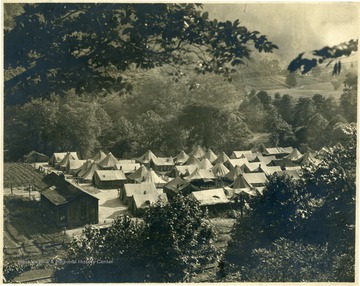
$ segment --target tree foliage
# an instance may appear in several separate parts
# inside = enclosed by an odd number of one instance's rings
[[[165,204],[159,201],[146,212],[142,221],[138,221],[126,216],[120,216],[114,221],[105,234],[92,227],[86,227],[81,237],[76,237],[69,247],[66,260],[75,262],[62,265],[56,273],[57,281],[66,282],[170,282],[189,281],[193,275],[202,270],[206,263],[214,261],[217,257],[217,253],[212,243],[214,232],[196,201],[178,195],[171,203]]]
[[[199,73],[214,73],[229,77],[236,66],[242,64],[244,58],[250,57],[249,44],[259,51],[270,52],[277,47],[257,31],[250,31],[237,20],[233,22],[210,20],[207,12],[202,12],[202,4],[130,4],[70,3],[64,4],[54,3],[44,4],[24,4],[24,12],[15,18],[15,28],[5,32],[4,63],[6,70],[12,70],[20,67],[24,68],[18,74],[5,81],[6,98],[8,103],[27,102],[29,93],[34,97],[47,96],[54,91],[58,93],[74,88],[78,94],[113,89],[120,91],[131,88],[122,75],[127,70],[134,66],[138,68],[148,69],[167,64],[178,66],[192,66]],[[196,62],[188,63],[188,54],[194,54]],[[19,41],[25,44],[18,46]]]

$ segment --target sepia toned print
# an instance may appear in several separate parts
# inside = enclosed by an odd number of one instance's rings
[[[283,3],[101,3],[4,2],[3,7],[4,70],[3,213],[3,283],[157,283],[180,282],[192,283],[263,282],[356,282],[356,199],[357,93],[359,4],[355,2]]]

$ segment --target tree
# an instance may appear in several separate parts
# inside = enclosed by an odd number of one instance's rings
[[[295,87],[296,87],[297,83],[297,79],[295,74],[293,73],[291,73],[286,76],[286,80],[285,82],[290,88]]]
[[[97,3],[75,4],[48,3],[44,4],[24,4],[24,12],[15,18],[15,27],[9,31],[5,31],[4,62],[6,71],[22,67],[18,74],[5,81],[6,103],[23,103],[29,99],[29,95],[34,97],[47,96],[53,91],[59,93],[74,88],[78,94],[109,89],[120,91],[131,88],[121,74],[133,66],[144,69],[148,69],[167,64],[182,66],[193,66],[198,73],[207,73],[211,72],[229,77],[235,66],[242,64],[244,58],[250,57],[251,51],[248,47],[249,42],[258,51],[270,52],[278,47],[257,31],[252,32],[245,27],[239,25],[239,20],[222,22],[208,19],[208,12],[202,12],[202,4],[103,4]],[[184,55],[195,54],[196,62],[189,63]],[[24,45],[18,45],[20,40]]]
[[[304,58],[303,57],[305,53],[302,53],[289,64],[288,69],[291,73],[297,70],[301,71],[302,74],[306,74],[318,65],[329,61],[328,64],[339,58],[349,56],[354,52],[356,52],[358,47],[358,40],[353,40],[353,39],[343,43],[330,47],[326,46],[319,50],[312,51],[312,59]],[[339,61],[334,64],[333,74],[339,74],[341,71],[341,62]]]
[[[274,101],[274,106],[276,107],[278,112],[287,123],[291,124],[293,120],[293,115],[294,117],[293,110],[294,106],[293,105],[293,97],[287,94],[283,94],[280,99]]]
[[[217,254],[212,243],[214,236],[214,232],[196,201],[178,195],[171,203],[163,205],[160,201],[149,210],[144,217],[145,226],[145,236],[144,247],[146,250],[145,259],[150,277],[150,281],[155,282],[188,282],[194,274],[203,269],[206,264],[216,261]]]
[[[340,104],[343,112],[344,117],[350,122],[357,122],[357,75],[349,73],[348,75],[347,73],[344,83],[345,89],[344,87],[344,92],[341,96],[340,100]]]
[[[94,227],[86,227],[81,236],[75,237],[68,249],[66,259],[67,263],[63,264],[59,260],[59,268],[55,275],[57,282],[135,282],[172,282],[189,281],[194,274],[202,270],[206,264],[214,261],[218,257],[212,242],[214,232],[196,201],[179,196],[170,203],[157,202],[146,211],[142,221],[125,216],[117,217],[104,235]]]

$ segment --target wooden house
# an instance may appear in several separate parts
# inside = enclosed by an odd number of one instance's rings
[[[81,226],[87,224],[94,224],[98,223],[98,201],[99,199],[83,190],[78,186],[62,178],[63,179],[58,179],[55,185],[51,185],[41,191],[41,206],[47,218],[48,217],[57,224],[67,226]]]
[[[101,189],[108,189],[121,188],[127,180],[127,179],[124,173],[120,170],[96,170],[93,176],[93,181],[94,185]]]
[[[129,210],[131,211],[134,216],[141,216],[144,214],[145,210],[149,208],[159,200],[163,202],[163,203],[167,203],[168,201],[167,196],[165,193],[159,194],[151,193],[147,193],[145,194],[135,194],[130,198],[128,206],[129,206]]]
[[[164,193],[166,193],[169,200],[173,200],[172,199],[179,194],[181,194],[185,196],[189,194],[194,191],[198,191],[200,189],[193,185],[189,182],[179,177],[177,177],[172,180],[166,184],[164,185],[163,189]]]
[[[124,204],[128,204],[131,198],[134,194],[150,194],[148,193],[158,194],[158,192],[156,188],[154,183],[143,183],[139,184],[124,184],[124,185],[120,190],[120,194],[119,198]]]
[[[172,170],[175,165],[174,161],[172,157],[156,157],[158,158],[152,157],[149,163],[150,168],[151,168],[156,172],[167,172]]]

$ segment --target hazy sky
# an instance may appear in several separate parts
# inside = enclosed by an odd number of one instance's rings
[[[231,20],[240,19],[240,24],[251,30],[256,30],[268,36],[270,40],[279,46],[279,51],[275,52],[280,55],[284,60],[288,61],[296,57],[299,53],[309,51],[320,48],[327,45],[332,46],[351,39],[357,39],[359,35],[359,13],[360,3],[333,2],[293,3],[239,3],[233,4],[228,3],[220,4],[214,4],[208,3],[204,5],[204,10],[209,12],[210,18],[216,18],[219,20]]]

